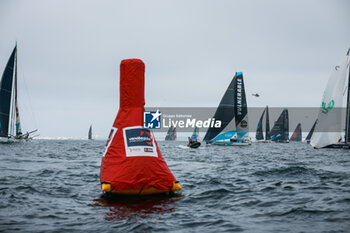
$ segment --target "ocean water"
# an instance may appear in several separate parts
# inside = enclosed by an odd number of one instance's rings
[[[101,158],[105,141],[63,140],[34,140],[27,143],[0,145],[0,232],[318,232],[350,232],[350,150],[315,150],[305,143],[273,144],[254,144],[247,148],[229,147],[203,146],[198,149],[188,149],[185,142],[158,142],[164,158],[171,170],[182,185],[183,190],[171,197],[164,196],[106,199],[101,196],[99,181],[99,171]]]

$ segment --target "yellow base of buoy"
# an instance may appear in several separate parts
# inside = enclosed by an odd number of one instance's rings
[[[169,189],[159,189],[152,187],[145,189],[139,190],[141,189],[137,189],[119,190],[111,190],[111,184],[109,183],[102,183],[101,186],[102,191],[109,193],[124,195],[148,195],[165,193],[170,191]],[[174,182],[174,184],[171,190],[172,191],[174,191],[181,190],[182,188],[179,182]]]

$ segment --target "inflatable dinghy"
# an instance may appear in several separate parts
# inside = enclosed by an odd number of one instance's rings
[[[130,195],[145,195],[171,192],[182,189],[179,183],[169,169],[158,147],[157,143],[151,130],[147,128],[143,128],[144,101],[144,79],[145,65],[140,59],[128,59],[122,61],[120,67],[120,107],[116,118],[111,129],[102,160],[100,174],[101,190],[107,193]]]
[[[188,146],[188,147],[192,148],[196,148],[200,147],[201,143],[199,142],[191,142],[193,143],[189,143]]]

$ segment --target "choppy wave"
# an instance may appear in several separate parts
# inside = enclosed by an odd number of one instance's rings
[[[179,232],[350,232],[350,159],[349,152],[344,150],[314,150],[308,145],[302,143],[280,144],[255,144],[247,148],[203,146],[196,150],[187,148],[184,142],[159,142],[160,149],[170,168],[183,187],[183,191],[171,197],[162,195],[152,197],[112,198],[101,195],[99,183],[99,171],[100,163],[105,141],[72,140],[67,138],[63,140],[34,140],[28,143],[21,143],[14,145],[0,145],[0,231],[17,232]]]

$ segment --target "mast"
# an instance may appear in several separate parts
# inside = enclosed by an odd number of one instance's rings
[[[349,92],[350,84],[350,68],[348,65],[348,85],[347,90],[348,88],[347,95],[347,100],[346,117],[345,128],[346,126],[345,133],[345,143],[349,144],[350,142],[350,129],[349,125],[350,119],[350,90]],[[347,56],[349,56],[350,54],[350,47],[347,53]]]
[[[17,79],[17,52],[16,50],[15,61],[15,65],[14,88],[14,92],[15,114],[15,132],[16,136],[18,136],[22,135],[22,131],[21,128],[19,112],[18,101],[18,94],[17,84],[18,86]],[[17,44],[16,42],[16,46],[17,48]]]
[[[284,112],[285,112],[284,119],[284,140],[288,141],[289,137],[289,118],[288,109],[285,109]]]
[[[266,132],[265,135],[265,140],[269,140],[271,139],[270,132],[269,117],[268,105],[267,107],[266,105],[266,124],[265,128]]]
[[[15,111],[15,97],[14,93],[15,91],[14,87],[15,83],[15,79],[13,77],[12,84],[12,91],[11,95],[10,110],[10,118],[9,122],[10,126],[9,137],[15,136],[15,118],[16,120]]]

